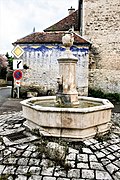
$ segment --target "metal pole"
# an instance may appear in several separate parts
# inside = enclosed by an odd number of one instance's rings
[[[17,97],[19,100],[19,86],[17,86]]]

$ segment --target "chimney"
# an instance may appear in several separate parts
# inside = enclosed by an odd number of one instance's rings
[[[73,13],[75,10],[76,9],[72,8],[72,5],[70,9],[68,9],[69,15]]]

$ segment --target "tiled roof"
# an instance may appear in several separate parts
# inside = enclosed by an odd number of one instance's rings
[[[78,10],[76,10],[76,11],[72,13],[63,19],[53,25],[49,27],[44,30],[45,32],[54,31],[66,31],[70,29],[70,27],[71,29],[73,25],[74,26],[74,30],[77,31],[79,30],[78,25]]]
[[[49,43],[62,43],[62,37],[64,34],[64,32],[35,32],[37,33],[33,33],[22,38],[17,40],[17,41],[12,44],[34,44]],[[88,41],[87,41],[83,38],[80,36],[76,34],[74,34],[74,44],[89,44]]]

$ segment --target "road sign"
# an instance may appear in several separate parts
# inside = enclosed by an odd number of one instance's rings
[[[19,69],[23,69],[23,60],[21,59],[17,59],[19,60],[13,60],[13,68],[14,70]]]
[[[13,55],[17,58],[18,58],[23,55],[24,51],[21,47],[22,46],[17,45],[17,47],[16,45],[12,51],[11,51]]]
[[[22,78],[22,74],[23,74],[21,70],[16,70],[13,72],[13,76],[16,80],[20,80]]]
[[[20,80],[16,80],[15,82],[16,86],[19,86],[20,88]]]

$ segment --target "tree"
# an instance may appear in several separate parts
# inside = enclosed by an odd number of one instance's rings
[[[11,69],[9,70],[13,70],[13,59],[14,59],[11,55],[10,57],[7,51],[6,56],[8,60],[8,67]]]
[[[4,55],[0,55],[0,78],[2,79],[6,79],[7,69],[8,61],[6,60],[8,60],[6,56]]]

